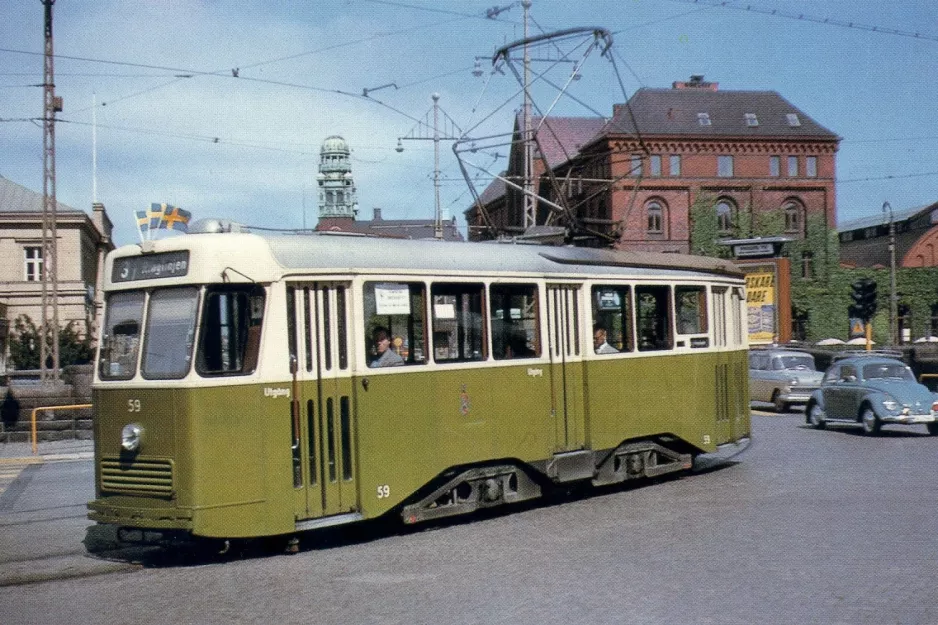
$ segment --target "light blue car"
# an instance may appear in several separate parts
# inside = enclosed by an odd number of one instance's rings
[[[827,422],[860,423],[867,434],[876,435],[884,424],[897,424],[908,425],[925,424],[930,435],[938,435],[938,395],[932,392],[925,386],[917,382],[911,369],[899,359],[880,356],[855,356],[835,361],[827,371],[819,389],[813,393],[806,407],[806,422],[818,429],[823,429]]]

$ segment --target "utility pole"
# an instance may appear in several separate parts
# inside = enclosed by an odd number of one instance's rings
[[[893,212],[890,204],[887,200],[883,205],[882,209],[884,213],[888,218],[889,230],[889,240],[888,247],[890,258],[890,306],[889,311],[890,337],[891,345],[898,345],[898,307],[896,287],[896,252],[895,225]]]
[[[431,127],[428,122],[430,111],[425,117],[426,121],[418,123],[407,136],[399,137],[396,151],[399,153],[404,151],[402,140],[432,140],[434,144],[434,182],[435,200],[434,239],[443,240],[442,211],[440,197],[440,185],[439,144],[441,140],[458,140],[461,136],[461,131],[455,123],[446,113],[440,109],[438,102],[441,96],[437,93],[432,93],[431,97],[433,101],[432,113],[433,119],[431,135]],[[440,116],[441,111],[447,127],[442,135],[439,128]]]
[[[42,295],[41,302],[42,312],[40,344],[40,379],[42,383],[59,381],[60,354],[59,347],[58,289],[57,270],[57,210],[55,168],[55,114],[62,109],[62,98],[55,96],[53,38],[53,6],[56,0],[41,0],[44,7],[44,84],[43,144],[44,164],[42,231]],[[52,311],[51,331],[52,353],[52,366],[50,371],[47,363],[49,347],[45,341],[49,332],[49,309],[51,305]]]
[[[523,55],[524,75],[523,128],[524,166],[523,186],[524,226],[525,230],[532,226],[536,225],[536,217],[537,205],[534,187],[534,175],[533,171],[534,151],[533,129],[531,112],[532,108],[530,94],[530,67],[531,61],[528,42],[528,32],[529,12],[532,5],[532,0],[522,0],[522,6],[524,10],[524,50]]]

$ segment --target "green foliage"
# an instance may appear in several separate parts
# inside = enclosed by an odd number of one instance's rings
[[[860,278],[872,278],[878,285],[878,310],[872,321],[874,340],[880,344],[889,344],[890,289],[889,268],[875,268],[849,269],[840,267],[839,242],[836,230],[829,228],[824,215],[812,215],[807,218],[804,238],[786,243],[783,253],[791,260],[791,294],[793,313],[807,318],[806,339],[811,342],[830,337],[846,338],[849,331],[848,307],[851,303],[851,283]],[[911,339],[931,333],[932,309],[938,305],[938,268],[899,268],[896,277],[897,304],[909,307],[907,327],[911,326]],[[717,197],[710,193],[701,193],[690,208],[690,253],[725,258],[731,257],[731,248],[717,243],[723,236],[718,232],[715,205]],[[744,238],[784,234],[785,209],[763,211],[746,208],[737,215],[733,236]],[[810,255],[811,272],[809,277],[803,276],[803,260],[806,254]]]
[[[14,322],[13,335],[9,342],[11,360],[16,369],[24,370],[40,368],[41,345],[40,340],[41,331],[27,315],[20,315]],[[59,330],[59,357],[61,366],[90,363],[94,355],[94,349],[86,332],[83,337],[75,328],[75,322],[70,322]],[[52,328],[47,328],[46,337],[47,353],[52,354]],[[47,362],[47,366],[52,366],[51,357]]]
[[[714,208],[716,197],[706,192],[699,194],[690,208],[689,214],[690,222],[690,252],[693,254],[713,257],[728,258],[732,257],[732,249],[728,246],[718,244],[719,237],[716,212]]]

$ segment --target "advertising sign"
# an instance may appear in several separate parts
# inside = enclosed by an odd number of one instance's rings
[[[746,274],[748,324],[749,340],[751,344],[760,344],[771,343],[778,334],[776,326],[776,278],[774,268],[770,267],[759,267]]]

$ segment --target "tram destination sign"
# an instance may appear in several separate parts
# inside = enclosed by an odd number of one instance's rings
[[[164,278],[178,277],[187,275],[189,266],[189,250],[118,258],[114,262],[112,276],[113,283]]]

